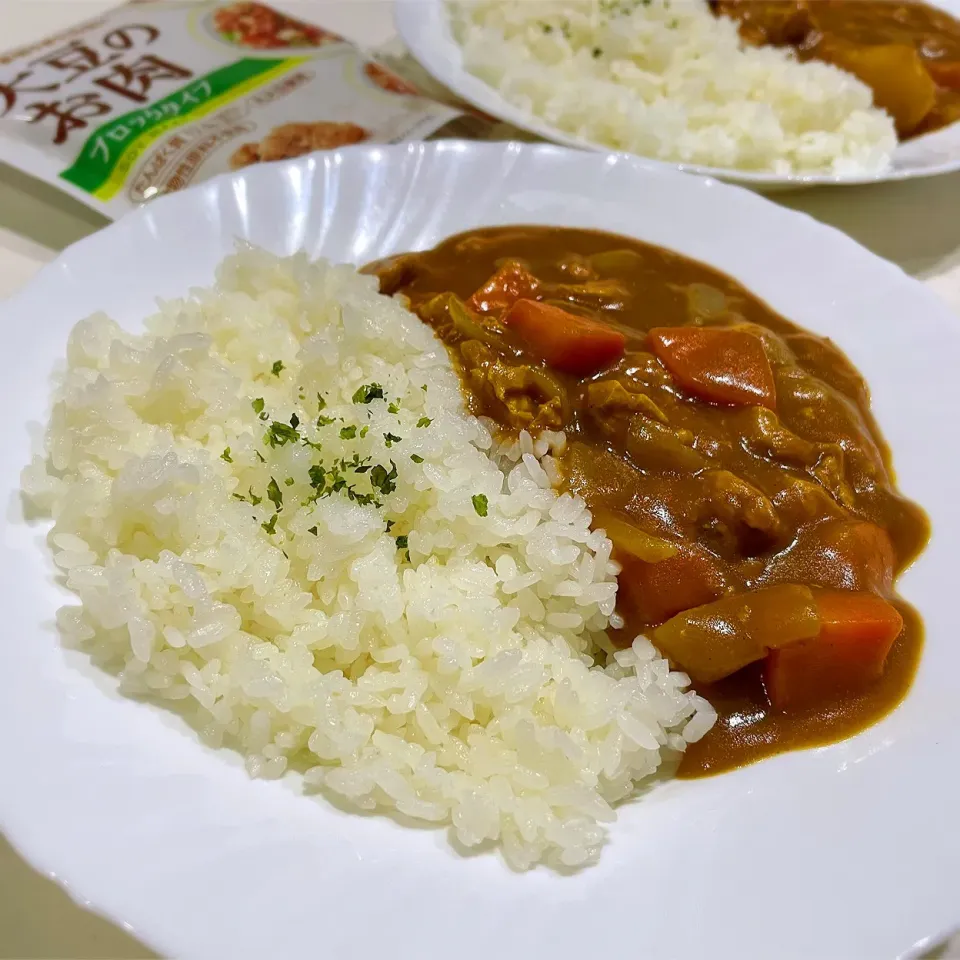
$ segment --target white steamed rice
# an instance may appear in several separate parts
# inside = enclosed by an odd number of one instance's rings
[[[892,118],[872,105],[872,91],[855,77],[823,62],[798,63],[789,50],[744,46],[731,19],[713,16],[705,0],[450,0],[449,7],[454,35],[462,47],[465,68],[492,86],[510,103],[567,133],[592,142],[666,161],[781,174],[816,171],[845,175],[874,173],[887,168],[897,140]]]
[[[254,776],[273,777],[301,769],[307,784],[362,810],[381,810],[451,827],[457,841],[469,847],[496,842],[512,867],[583,863],[596,856],[615,805],[658,769],[662,756],[705,734],[716,714],[643,638],[597,667],[617,592],[609,539],[594,531],[583,501],[550,488],[557,467],[548,450],[563,443],[562,435],[529,436],[498,450],[485,423],[467,414],[448,354],[425,325],[352,269],[297,257],[283,260],[246,247],[220,267],[217,287],[162,306],[141,335],[127,333],[103,314],[81,321],[72,332],[46,438],[46,453],[24,470],[24,491],[56,520],[50,536],[57,564],[81,603],[58,611],[63,639],[118,675],[122,692],[178,703],[209,744],[236,747]],[[382,506],[352,502],[342,491],[311,504],[310,467],[354,455],[397,470],[394,490],[379,494]],[[300,439],[272,447],[263,440],[268,425],[296,415]],[[380,384],[385,397],[353,403],[358,387]],[[348,474],[357,494],[370,491],[372,471]],[[271,477],[283,499],[278,515],[267,492]],[[317,427],[319,392],[332,423]],[[266,421],[253,408],[261,397]]]

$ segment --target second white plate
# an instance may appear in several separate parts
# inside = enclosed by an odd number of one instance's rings
[[[505,100],[496,89],[469,73],[463,66],[461,49],[451,34],[444,0],[394,0],[396,28],[410,52],[431,75],[463,100],[491,115],[522,129],[559,144],[595,151],[610,152],[608,147],[570,135]],[[959,122],[931,134],[900,144],[894,151],[891,168],[879,174],[840,176],[828,173],[779,174],[666,162],[647,158],[651,163],[746,185],[762,191],[818,185],[854,185],[933,176],[960,170],[960,126]],[[934,5],[960,16],[960,0],[934,0]]]

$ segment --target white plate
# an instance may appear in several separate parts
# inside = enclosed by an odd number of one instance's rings
[[[469,73],[463,66],[461,51],[450,30],[444,0],[394,0],[396,28],[407,48],[426,70],[461,99],[516,127],[562,145],[609,153],[609,148],[568,134],[506,101],[496,89]],[[894,151],[890,169],[878,174],[839,176],[827,173],[783,175],[649,160],[659,165],[743,184],[762,191],[814,185],[853,185],[932,176],[960,170],[960,125],[959,121],[946,128],[899,145]],[[934,5],[960,17],[960,0],[934,0]]]
[[[960,773],[960,655],[953,602],[960,511],[956,495],[955,378],[942,367],[960,354],[958,321],[939,300],[895,268],[835,231],[745,191],[628,158],[554,148],[446,143],[348,149],[251,169],[157,201],[71,248],[0,309],[6,364],[0,387],[0,492],[5,500],[0,598],[6,619],[0,651],[0,825],[27,857],[93,907],[119,920],[167,955],[179,957],[482,958],[584,957],[729,958],[892,958],[960,917],[960,831],[957,826]],[[790,754],[714,779],[670,784],[622,810],[599,866],[573,876],[510,873],[493,854],[458,859],[436,832],[339,812],[323,802],[299,796],[292,782],[251,782],[232,755],[208,752],[171,714],[117,697],[112,681],[61,650],[50,622],[62,598],[39,529],[21,521],[17,474],[30,454],[29,428],[47,415],[49,376],[74,321],[99,308],[132,326],[163,298],[212,281],[214,267],[240,236],[281,254],[298,250],[359,263],[394,252],[430,246],[456,231],[505,222],[597,227],[662,244],[729,271],[793,320],[837,339],[873,385],[877,417],[893,449],[903,490],[929,509],[935,533],[928,550],[901,583],[926,620],[929,642],[913,692],[892,716],[851,741],[820,750]]]

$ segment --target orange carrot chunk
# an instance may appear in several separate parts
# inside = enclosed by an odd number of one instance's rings
[[[760,338],[741,330],[716,327],[662,327],[649,330],[649,341],[652,351],[664,365],[679,386],[700,398],[714,403],[732,405],[759,405],[776,409],[775,381]]]
[[[924,66],[936,84],[940,87],[955,90],[960,90],[960,61],[952,60],[945,60],[929,59],[924,61]]]
[[[813,593],[821,626],[818,636],[770,650],[765,662],[764,679],[768,695],[773,706],[780,710],[810,706],[838,694],[862,689],[880,677],[888,654],[903,625],[901,614],[888,602],[873,593],[815,589]]]
[[[518,261],[510,260],[503,264],[491,278],[471,296],[467,303],[473,310],[483,313],[501,313],[523,298],[531,299],[537,296],[540,284],[539,280]]]
[[[612,326],[573,314],[556,306],[520,298],[508,311],[504,318],[506,324],[522,338],[530,350],[555,369],[578,376],[591,375],[617,362],[624,353],[626,337]]]
[[[672,556],[656,562],[645,562],[617,548],[614,555],[623,568],[618,580],[619,601],[631,620],[648,624],[659,624],[688,609],[710,603],[722,595],[724,588],[723,578],[717,566],[706,553],[685,547]]]
[[[896,554],[890,538],[882,528],[868,521],[849,518],[833,518],[813,525],[802,527],[792,545],[769,563],[764,575],[764,583],[803,582],[825,588],[850,591],[870,591],[886,596],[892,587],[896,562]]]

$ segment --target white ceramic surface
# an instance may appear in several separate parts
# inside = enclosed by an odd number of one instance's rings
[[[461,49],[452,36],[445,7],[445,0],[394,0],[394,14],[397,30],[410,52],[432,76],[463,100],[492,115],[517,127],[559,144],[608,153],[608,148],[566,133],[505,100],[496,89],[471,74],[463,67]],[[960,121],[946,128],[899,145],[894,152],[890,168],[881,174],[838,176],[827,173],[783,175],[649,160],[660,165],[747,185],[762,191],[818,185],[847,185],[882,182],[932,176],[960,170]],[[931,0],[934,4],[960,17],[960,0]]]
[[[958,459],[940,432],[953,430],[954,378],[943,366],[960,352],[957,320],[931,292],[841,234],[745,191],[628,158],[546,147],[449,143],[349,149],[246,170],[155,202],[68,250],[0,310],[7,367],[0,388],[0,493],[4,498],[0,591],[6,618],[0,648],[0,827],[31,861],[167,955],[179,957],[484,958],[619,956],[665,958],[891,958],[953,926],[960,911],[956,799],[960,782],[960,654],[951,599],[960,517],[952,472]],[[902,579],[903,593],[925,616],[929,641],[913,691],[896,713],[853,740],[824,749],[787,755],[711,780],[670,783],[622,810],[599,865],[576,875],[512,874],[492,854],[458,859],[435,832],[344,813],[297,794],[295,782],[251,782],[234,756],[207,751],[168,713],[117,697],[112,682],[60,648],[50,621],[65,593],[55,585],[41,527],[23,522],[17,478],[48,405],[48,378],[74,321],[99,308],[132,326],[162,297],[211,280],[214,267],[239,236],[282,254],[299,249],[357,263],[401,250],[427,247],[454,232],[481,225],[522,222],[597,227],[666,245],[732,273],[791,319],[837,339],[873,386],[875,413],[894,451],[902,489],[929,509],[935,533],[924,556]]]

